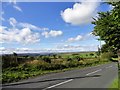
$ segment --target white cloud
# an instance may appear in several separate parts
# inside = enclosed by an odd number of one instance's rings
[[[49,28],[45,28],[45,27],[42,28],[29,23],[21,22],[17,22],[17,21],[14,17],[10,17],[12,18],[8,18],[10,19],[8,20],[11,26],[15,28],[15,27],[24,28],[30,28],[32,30],[41,30],[45,31],[49,30]]]
[[[0,47],[0,51],[4,51],[5,49],[5,47]]]
[[[40,30],[45,31],[49,30],[49,28],[45,28],[45,27],[42,28],[29,23],[22,22],[18,22],[14,17],[10,17],[12,18],[8,18],[10,19],[8,20],[11,26],[15,28],[15,27],[22,28],[28,28],[32,30]]]
[[[76,42],[86,40],[95,38],[93,39],[97,38],[96,39],[98,38],[92,34],[92,32],[91,32],[89,33],[88,33],[84,35],[78,35],[75,37],[67,38],[69,39],[65,42]]]
[[[49,32],[43,32],[42,35],[46,37],[45,38],[51,37],[55,37],[60,36],[64,33],[61,31],[52,30]]]
[[[0,26],[0,33],[2,33],[4,29],[8,28],[4,26]]]
[[[3,19],[4,11],[1,11],[0,14],[0,19],[1,21],[5,21],[4,17]]]
[[[25,28],[29,28],[35,30],[40,30],[40,28],[34,25],[27,23],[19,23],[18,25]]]
[[[19,8],[17,1],[15,0],[9,0],[9,4],[10,2],[13,6],[13,8],[14,8],[18,11],[22,12],[22,10],[20,6]]]
[[[90,2],[87,0],[88,1],[83,1],[80,3],[75,3],[73,6],[73,8],[68,8],[61,12],[61,15],[63,19],[66,23],[69,23],[73,25],[77,25],[84,24],[88,23],[92,21],[92,17],[94,17],[95,16],[97,12],[96,13],[96,9],[99,4],[100,3],[96,1],[98,0],[94,0],[94,2]]]
[[[15,5],[13,5],[13,9],[14,8],[19,11],[22,12],[22,10],[19,6]]]
[[[23,48],[25,47],[21,48],[16,48],[16,51],[30,51],[32,49],[28,48]]]
[[[99,48],[95,45],[87,46],[73,45],[62,45],[64,46],[60,46],[53,48],[44,48],[40,49],[40,48],[35,49],[29,48],[23,48],[25,47],[21,48],[8,48],[0,47],[0,55],[1,53],[4,54],[13,54],[13,52],[15,52],[19,54],[20,53],[51,53],[56,52],[54,53],[59,52],[73,52],[88,51],[97,51],[98,49]]]
[[[73,38],[70,38],[66,41],[69,42],[74,42],[83,40],[83,36],[79,35]]]
[[[10,26],[11,24],[14,28],[17,24],[17,22],[15,18],[11,17],[9,20]]]
[[[50,30],[47,28],[41,28],[37,26],[27,23],[25,23],[21,22],[17,25],[23,28],[29,28],[33,30],[44,30],[42,31]]]
[[[41,34],[47,38],[50,37],[55,37],[59,36],[63,34],[63,32],[59,30],[60,31],[52,30],[51,30],[47,32],[46,30],[50,30],[47,28],[41,28],[37,26],[27,23],[19,22],[13,17],[12,17],[8,20],[9,22],[9,23],[12,27],[13,28],[9,28],[4,26],[0,26],[0,43],[3,43],[16,42],[24,44],[35,43],[40,41],[40,34]]]
[[[97,51],[98,50],[98,46],[94,45],[88,45],[84,46],[78,45],[60,45],[56,47],[58,50],[62,50],[66,51],[70,50],[68,51]]]
[[[28,28],[24,28],[20,30],[18,29],[9,29],[5,27],[3,28],[1,25],[0,32],[1,30],[0,35],[0,42],[17,42],[25,44],[31,43],[35,43],[41,40],[39,38],[40,35],[37,33],[33,32]]]
[[[56,52],[54,53],[59,52],[73,52],[88,51],[97,51],[98,50],[98,46],[94,45],[88,45],[84,46],[78,45],[59,45],[53,48],[37,48],[35,49],[23,47],[21,48],[10,48],[0,47],[0,54],[3,53],[4,54],[8,54],[6,53],[10,54],[11,53],[12,54],[14,52],[19,53],[17,54],[22,53],[51,53]]]

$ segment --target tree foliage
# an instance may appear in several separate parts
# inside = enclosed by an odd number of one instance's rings
[[[93,33],[95,36],[99,36],[100,38],[100,40],[104,40],[106,44],[103,46],[103,49],[107,48],[106,49],[106,51],[112,51],[116,52],[119,48],[120,50],[120,1],[118,2],[109,2],[108,4],[112,5],[113,7],[113,9],[109,11],[105,12],[98,12],[98,16],[96,20],[94,17],[94,21],[91,23],[95,25]]]

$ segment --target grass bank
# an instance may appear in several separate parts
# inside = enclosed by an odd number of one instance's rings
[[[115,80],[111,83],[110,87],[110,90],[113,90],[113,88],[118,88],[118,78],[114,79]]]
[[[32,58],[28,56],[24,57],[12,56],[4,56],[3,61],[2,78],[2,83],[7,83],[16,82],[21,80],[31,78],[40,75],[42,75],[50,73],[60,72],[68,70],[70,70],[78,68],[82,68],[94,66],[105,63],[110,62],[110,54],[108,53],[101,54],[101,57],[96,54],[98,53],[93,53],[93,52],[91,53],[76,53],[60,54],[54,55],[42,56],[38,56],[32,57]],[[18,60],[22,61],[24,62],[19,62]]]
[[[6,83],[16,82],[22,80],[30,78],[34,78],[34,77],[47,74],[52,73],[62,72],[75,69],[79,69],[88,67],[95,66],[102,64],[109,63],[107,62],[98,62],[100,63],[96,63],[90,64],[82,65],[71,67],[67,67],[62,69],[50,70],[37,70],[39,69],[33,70],[33,68],[29,68],[29,71],[27,66],[27,68],[24,69],[26,70],[18,70],[21,68],[18,67],[6,70],[5,71],[2,75],[2,82],[3,84]]]

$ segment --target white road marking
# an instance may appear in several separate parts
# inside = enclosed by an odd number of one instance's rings
[[[112,65],[105,68],[109,68],[114,67]]]
[[[52,86],[48,87],[45,89],[44,90],[48,89],[61,85],[69,82],[73,80],[74,79],[69,79],[69,80],[56,84]]]
[[[103,69],[99,69],[99,70],[94,71],[87,74],[85,75],[88,75],[93,74],[102,70]]]

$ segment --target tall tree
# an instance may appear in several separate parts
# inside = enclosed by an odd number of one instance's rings
[[[91,23],[95,25],[93,32],[93,34],[100,37],[100,40],[104,40],[106,44],[106,45],[103,46],[106,47],[107,47],[107,51],[108,51],[110,50],[115,52],[120,49],[120,1],[118,2],[109,2],[108,4],[112,5],[113,7],[114,8],[110,11],[104,12],[98,12],[98,17],[95,19],[94,17],[94,21]]]

